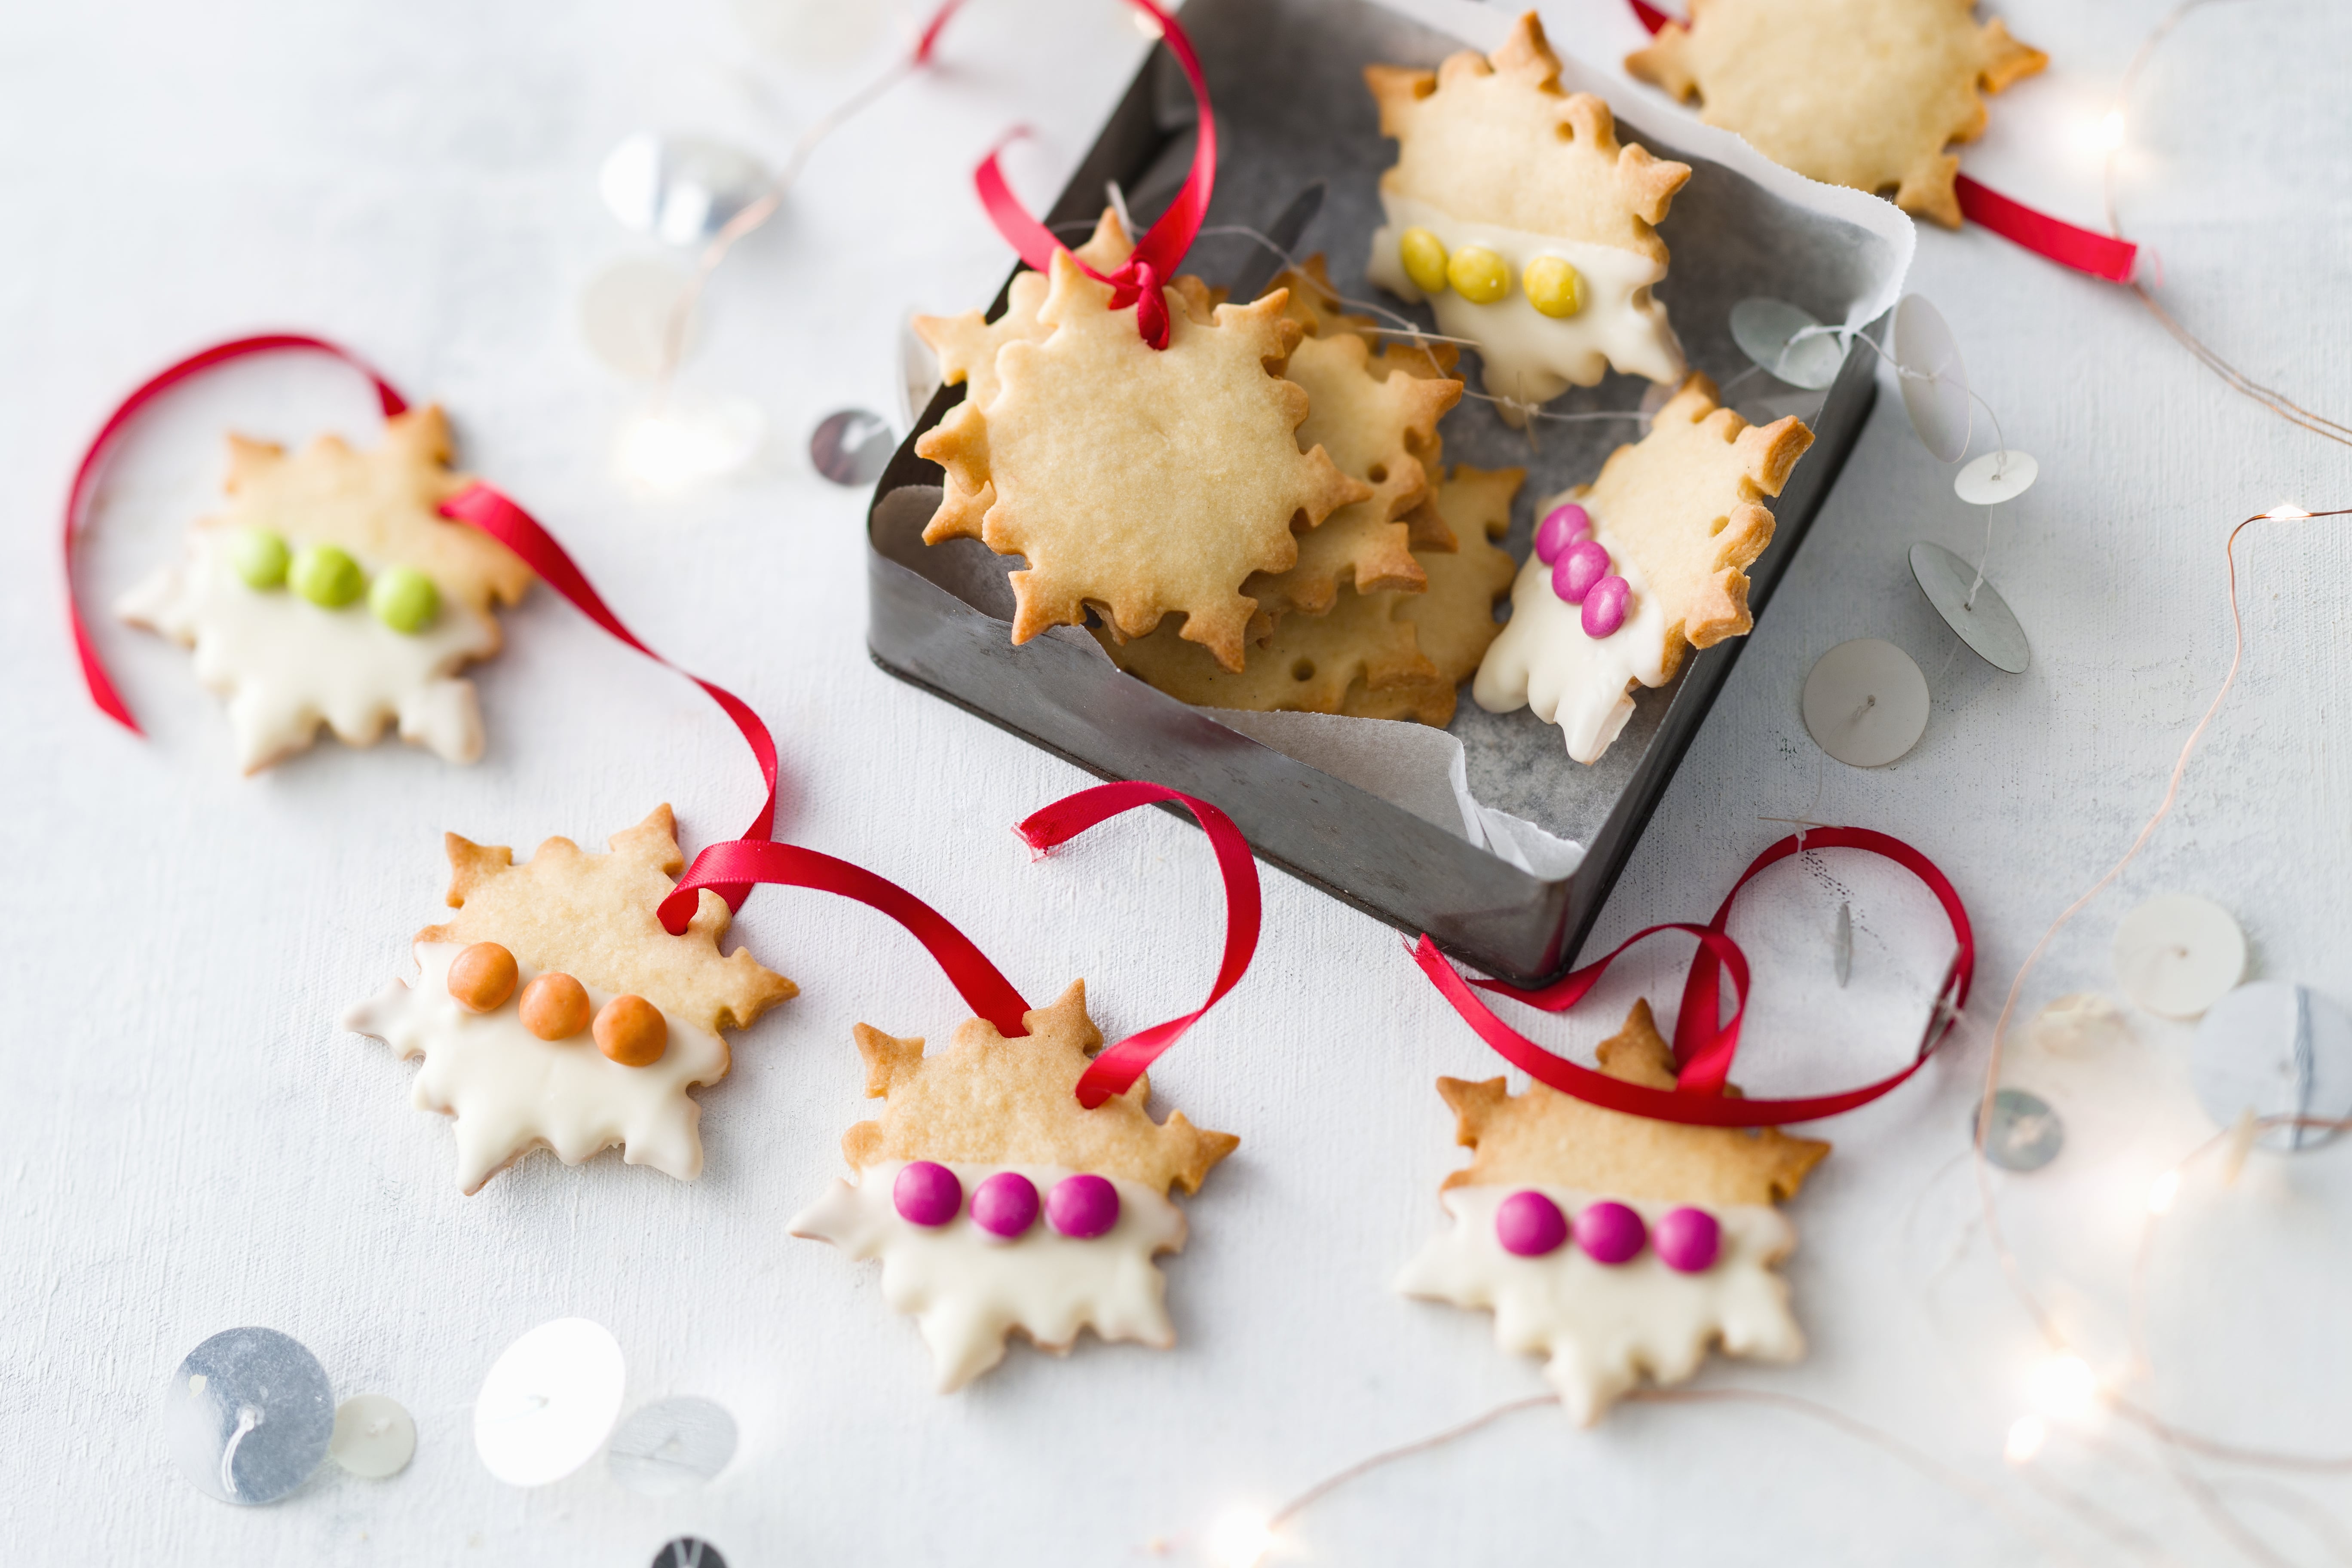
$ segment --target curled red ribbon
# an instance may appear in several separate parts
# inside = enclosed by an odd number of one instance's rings
[[[1260,889],[1249,847],[1228,816],[1212,805],[1154,783],[1127,782],[1093,786],[1051,805],[1021,822],[1015,831],[1040,855],[1112,817],[1140,806],[1161,803],[1181,804],[1198,820],[1214,849],[1227,901],[1226,936],[1220,967],[1208,997],[1197,1010],[1139,1030],[1099,1052],[1076,1085],[1076,1099],[1088,1110],[1124,1091],[1240,980],[1254,954],[1261,921]],[[903,925],[937,961],[967,1004],[1007,1037],[1024,1037],[1028,1003],[970,939],[934,909],[884,878],[834,857],[782,843],[738,841],[708,847],[696,858],[658,912],[671,932],[683,932],[694,911],[698,889],[767,883],[824,890],[866,904]]]
[[[1817,1120],[1857,1108],[1890,1092],[1919,1070],[1948,1035],[1968,998],[1975,963],[1974,934],[1964,907],[1949,879],[1919,851],[1892,837],[1862,827],[1811,829],[1776,842],[1750,863],[1705,927],[1678,923],[1647,927],[1600,960],[1548,986],[1529,991],[1490,980],[1466,981],[1424,933],[1412,952],[1414,960],[1454,1008],[1494,1050],[1539,1081],[1582,1100],[1628,1114],[1685,1124],[1750,1127]],[[1724,1092],[1739,1042],[1749,978],[1748,962],[1727,931],[1729,914],[1741,891],[1764,869],[1804,849],[1852,847],[1893,860],[1926,883],[1951,921],[1958,946],[1913,1061],[1894,1074],[1855,1089],[1821,1096],[1769,1100],[1745,1099]],[[1562,1058],[1515,1030],[1498,1017],[1473,988],[1490,991],[1554,1012],[1565,1011],[1590,992],[1618,955],[1650,936],[1668,930],[1692,933],[1701,943],[1686,979],[1674,1043],[1677,1087],[1667,1090],[1630,1083]],[[1728,970],[1737,1003],[1730,1020],[1719,1023],[1720,981]]]
[[[1024,207],[1010,189],[1000,164],[1003,143],[1026,132],[1017,128],[991,151],[975,171],[974,184],[982,205],[997,229],[1029,267],[1045,272],[1056,252],[1067,253],[1087,276],[1113,287],[1112,309],[1137,306],[1139,332],[1154,350],[1167,347],[1169,321],[1162,288],[1192,244],[1211,204],[1216,164],[1215,124],[1204,78],[1193,47],[1179,24],[1153,0],[1129,0],[1154,21],[1189,82],[1198,109],[1198,133],[1192,162],[1185,182],[1170,206],[1149,229],[1125,264],[1108,275],[1076,256]]]
[[[1962,174],[1956,180],[1957,199],[1965,217],[2029,250],[2068,268],[2107,281],[2128,284],[2133,279],[2137,264],[2136,244],[2066,223],[2000,194]],[[1654,35],[1677,19],[1643,0],[1627,0],[1643,27]]]
[[[761,766],[767,794],[745,837],[766,839],[772,829],[778,787],[778,757],[772,735],[751,708],[725,689],[686,672],[646,646],[617,619],[562,547],[522,510],[487,484],[477,481],[442,505],[442,513],[492,537],[521,559],[541,580],[610,635],[641,654],[687,676],[709,695],[734,722]],[[93,703],[135,733],[142,733],[118,693],[80,617],[74,590],[74,547],[102,458],[112,441],[141,410],[164,392],[212,368],[256,354],[295,350],[327,353],[349,364],[371,380],[387,418],[409,406],[396,389],[361,357],[330,341],[303,334],[272,333],[235,340],[201,350],[159,373],[132,392],[106,420],[82,457],[65,510],[65,560],[69,622]],[[740,907],[749,886],[719,889],[731,909]]]

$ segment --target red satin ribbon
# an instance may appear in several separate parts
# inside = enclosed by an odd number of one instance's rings
[[[477,481],[442,505],[442,514],[478,529],[510,550],[555,591],[621,643],[696,681],[735,722],[761,765],[767,795],[744,837],[765,840],[772,829],[778,786],[778,757],[771,733],[751,709],[732,694],[677,667],[640,641],[615,617],[571,558],[545,530],[519,507],[488,485]],[[279,333],[243,338],[207,348],[172,365],[135,389],[105,422],[83,457],[66,502],[65,556],[69,618],[87,683],[97,707],[135,732],[142,732],[115,689],[81,620],[74,595],[74,547],[89,492],[110,441],[157,395],[205,371],[251,355],[289,350],[324,353],[342,361],[370,378],[387,418],[409,406],[399,392],[361,357],[326,340],[306,335]],[[731,908],[739,908],[750,889],[747,885],[720,889]]]
[[[2130,283],[2136,270],[2137,248],[2135,244],[2065,223],[1993,191],[1963,174],[1955,180],[1958,202],[1965,217],[2029,250],[2074,269],[2110,282]],[[1643,0],[1627,0],[1640,23],[1653,35],[1677,19]]]
[[[1211,204],[1216,163],[1215,125],[1208,92],[1197,55],[1181,26],[1153,0],[1129,0],[1160,26],[1162,38],[1186,76],[1198,108],[1198,134],[1191,171],[1172,204],[1145,234],[1124,266],[1108,274],[1100,272],[1076,256],[1024,206],[1008,186],[999,159],[1004,143],[1025,133],[1022,128],[1009,133],[975,170],[974,184],[982,205],[997,229],[1030,268],[1046,271],[1055,252],[1067,252],[1087,276],[1113,287],[1112,309],[1137,306],[1139,333],[1155,349],[1165,349],[1170,332],[1163,287],[1192,244]]]
[[[1212,805],[1156,784],[1129,781],[1091,787],[1047,806],[1017,826],[1019,836],[1041,855],[1126,811],[1162,802],[1182,805],[1199,821],[1214,849],[1227,900],[1226,936],[1219,971],[1206,1002],[1192,1012],[1138,1031],[1100,1052],[1076,1085],[1076,1099],[1088,1110],[1124,1091],[1241,979],[1253,956],[1261,924],[1260,890],[1248,844],[1226,815]],[[782,844],[740,842],[713,845],[701,852],[659,910],[667,930],[683,931],[695,909],[698,889],[760,882],[814,889],[864,902],[900,923],[930,952],[970,1006],[1008,1037],[1024,1037],[1028,1003],[971,942],[935,910],[885,879],[829,856]]]
[[[303,334],[271,333],[234,340],[204,349],[159,372],[126,396],[108,417],[84,452],[70,486],[64,510],[63,555],[68,621],[84,677],[93,702],[102,712],[136,734],[143,734],[112,681],[80,615],[76,589],[76,544],[102,461],[115,437],[152,402],[178,384],[221,364],[259,353],[296,350],[326,353],[352,365],[373,383],[386,417],[404,412],[407,405],[397,391],[367,363],[335,343]]]
[[[1465,981],[1424,933],[1412,952],[1416,963],[1475,1032],[1505,1058],[1556,1089],[1607,1109],[1655,1120],[1698,1125],[1751,1127],[1815,1120],[1850,1110],[1888,1093],[1921,1068],[1949,1033],[1968,998],[1976,957],[1971,926],[1956,889],[1921,852],[1886,835],[1860,827],[1814,829],[1778,841],[1751,862],[1705,927],[1678,923],[1644,929],[1597,962],[1546,987],[1530,991],[1493,981]],[[1724,1092],[1739,1042],[1749,979],[1748,962],[1726,930],[1731,910],[1742,890],[1764,869],[1804,849],[1852,847],[1890,858],[1926,883],[1952,922],[1958,947],[1914,1060],[1897,1072],[1856,1089],[1819,1096],[1773,1100],[1743,1099]],[[1674,1044],[1677,1087],[1669,1090],[1629,1083],[1562,1058],[1507,1026],[1475,992],[1483,988],[1554,1012],[1565,1011],[1589,992],[1617,957],[1637,942],[1665,930],[1690,932],[1701,942],[1685,982]],[[1730,1020],[1718,1023],[1721,974],[1727,969],[1738,1002]]]

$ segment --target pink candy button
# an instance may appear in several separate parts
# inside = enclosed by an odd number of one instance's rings
[[[1549,566],[1577,542],[1590,536],[1591,523],[1589,513],[1580,505],[1570,502],[1555,508],[1542,519],[1535,537],[1535,552],[1539,562]]]
[[[1019,1173],[1007,1171],[990,1175],[974,1190],[971,1206],[973,1222],[989,1234],[1007,1241],[1022,1236],[1036,1222],[1041,1205],[1034,1184]]]
[[[1120,1199],[1114,1183],[1098,1174],[1080,1173],[1063,1178],[1051,1188],[1045,1201],[1046,1218],[1054,1230],[1073,1239],[1089,1239],[1106,1234],[1117,1225],[1120,1213]]]
[[[1659,1219],[1651,1237],[1662,1261],[1680,1273],[1696,1273],[1711,1268],[1720,1253],[1720,1225],[1710,1213],[1695,1207],[1684,1206],[1672,1209]]]
[[[1556,595],[1564,602],[1571,605],[1581,603],[1591,590],[1609,574],[1612,563],[1607,550],[1596,541],[1588,539],[1571,545],[1553,564],[1551,582]]]
[[[1577,1216],[1573,1226],[1576,1244],[1598,1263],[1613,1266],[1626,1263],[1642,1250],[1645,1238],[1645,1227],[1639,1215],[1625,1204],[1603,1200],[1586,1206]]]
[[[1611,636],[1622,626],[1625,619],[1630,595],[1630,584],[1622,575],[1603,575],[1583,597],[1580,618],[1582,629],[1590,637],[1597,639]]]
[[[898,1213],[909,1223],[929,1227],[942,1226],[953,1219],[961,1206],[962,1194],[960,1180],[949,1167],[932,1162],[919,1161],[908,1163],[900,1170],[893,1184],[893,1201]]]
[[[1506,1250],[1518,1257],[1542,1257],[1559,1248],[1568,1238],[1570,1227],[1557,1204],[1538,1191],[1524,1190],[1507,1196],[1497,1208],[1495,1221],[1497,1239]]]

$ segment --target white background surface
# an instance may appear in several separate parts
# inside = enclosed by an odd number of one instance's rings
[[[1485,1315],[1406,1301],[1386,1281],[1439,1219],[1435,1184],[1460,1159],[1430,1079],[1496,1067],[1416,975],[1392,932],[1275,873],[1247,984],[1155,1074],[1161,1104],[1239,1133],[1243,1149],[1191,1204],[1193,1241],[1170,1264],[1174,1352],[1017,1349],[963,1395],[931,1394],[913,1327],[882,1307],[874,1268],[786,1237],[783,1222],[839,1170],[838,1136],[865,1112],[852,1020],[941,1037],[961,1014],[945,983],[879,921],[815,897],[763,891],[739,930],[804,994],[737,1041],[735,1074],[703,1096],[709,1169],[691,1187],[609,1157],[566,1170],[542,1155],[462,1200],[446,1127],[407,1105],[409,1068],[339,1032],[342,1005],[405,970],[409,932],[437,915],[443,828],[523,847],[567,833],[592,843],[667,798],[691,844],[730,835],[751,808],[753,773],[717,714],[676,678],[627,656],[548,594],[508,617],[509,647],[479,677],[492,746],[472,769],[331,744],[254,781],[181,652],[104,620],[119,589],[174,550],[217,478],[218,436],[373,437],[359,384],[322,363],[257,363],[160,409],[118,466],[87,559],[99,637],[152,737],[140,743],[95,716],[80,694],[59,612],[52,519],[80,443],[114,400],[155,366],[198,342],[277,326],[321,331],[454,413],[465,461],[554,527],[641,634],[769,719],[791,775],[782,832],[911,884],[981,938],[1033,998],[1086,976],[1108,1031],[1188,1006],[1213,964],[1214,879],[1195,835],[1159,818],[1031,865],[1005,825],[1085,780],[980,721],[894,682],[862,650],[864,499],[814,477],[804,433],[845,404],[892,407],[895,332],[908,310],[984,300],[1007,266],[968,184],[970,165],[1018,119],[1014,178],[1041,201],[1090,140],[1142,40],[1108,0],[977,0],[940,68],[823,153],[782,218],[730,262],[689,385],[757,400],[776,433],[754,476],[675,500],[618,485],[610,434],[638,394],[589,360],[572,302],[584,280],[631,245],[593,195],[601,155],[647,125],[780,149],[885,57],[880,16],[759,46],[721,0],[670,5],[355,7],[130,1],[20,12],[0,37],[0,1534],[24,1561],[639,1564],[684,1529],[738,1563],[1111,1563],[1196,1558],[1203,1531],[1229,1509],[1263,1509],[1370,1450],[1541,1388],[1537,1365],[1495,1350]],[[2227,1562],[2249,1559],[2168,1473],[2158,1451],[2112,1420],[2061,1426],[2033,1467],[2004,1466],[2035,1342],[1978,1231],[1962,1130],[1997,1000],[2043,924],[2124,847],[2230,652],[2221,542],[2237,517],[2291,498],[2352,505],[2352,458],[2230,396],[2126,296],[1976,232],[1922,234],[1914,285],[1941,305],[2041,486],[2001,519],[1993,571],[2036,643],[2032,669],[2014,679],[1958,653],[1909,583],[1916,537],[1974,552],[1979,517],[1885,400],[1654,821],[1598,935],[1699,914],[1779,828],[1759,816],[1852,821],[1920,845],[1954,875],[1983,944],[1975,1027],[1923,1081],[1823,1131],[1839,1144],[1791,1211],[1803,1239],[1788,1270],[1812,1347],[1794,1370],[1715,1363],[1698,1386],[1767,1389],[1817,1402],[1895,1435],[1945,1472],[1931,1479],[1837,1429],[1753,1404],[1622,1409],[1596,1433],[1540,1410],[1339,1495],[1293,1541],[1301,1562]],[[2352,22],[2327,4],[2254,3],[2200,12],[2148,73],[2136,106],[2123,202],[2126,227],[2160,251],[2164,295],[2257,375],[2343,416],[2346,110],[2324,62],[2341,63]],[[2248,538],[2249,664],[2177,812],[2116,891],[2090,909],[2026,998],[2113,985],[2105,942],[2126,908],[2158,890],[2200,892],[2243,921],[2258,973],[2352,997],[2346,529],[2284,525]],[[2345,1451],[2352,1153],[2258,1159],[2228,1192],[2192,1181],[2152,1277],[2151,1373],[2128,1384],[2168,1416],[2230,1440]],[[2184,1030],[2140,1018],[2110,1053],[2016,1062],[2069,1119],[2067,1153],[2049,1173],[1998,1185],[2032,1281],[2104,1375],[2130,1380],[2122,1326],[2147,1181],[2211,1131],[2184,1086]],[[1737,927],[1763,972],[1743,1079],[1769,1090],[1849,1079],[1901,1051],[1922,982],[1942,961],[1923,900],[1834,861],[1821,879],[1790,873]],[[496,1351],[523,1329],[573,1313],[607,1324],[630,1356],[630,1403],[697,1393],[722,1401],[744,1445],[726,1477],[699,1496],[656,1503],[623,1492],[601,1466],[518,1493],[473,1455],[468,1405]],[[382,1392],[415,1413],[414,1465],[388,1482],[331,1469],[276,1507],[234,1510],[188,1488],[169,1468],[155,1421],[165,1373],[208,1334],[242,1322],[296,1333],[321,1356],[341,1394]],[[1971,170],[1997,186],[2084,220],[2098,213],[2086,132],[2159,4],[2020,2],[2011,25],[2057,64],[1997,104]],[[1902,644],[1936,693],[1922,745],[1877,773],[1824,764],[1796,706],[1822,650],[1853,636]],[[2199,1467],[2264,1549],[2296,1563],[2352,1557],[2342,1483]],[[1664,955],[1537,1033],[1580,1047],[1606,1034],[1637,985],[1669,1005],[1676,964]],[[1609,4],[1553,17],[1564,46],[1602,60],[1636,40]],[[1829,975],[1827,933],[1843,878],[1856,903],[1855,987]]]

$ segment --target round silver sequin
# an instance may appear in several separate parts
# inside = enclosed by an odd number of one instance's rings
[[[268,1504],[294,1491],[310,1478],[326,1456],[335,1424],[335,1405],[330,1382],[321,1364],[301,1342],[272,1329],[249,1327],[227,1330],[205,1341],[183,1360],[163,1392],[163,1425],[173,1458],[191,1485],[218,1500],[243,1505]]]
[[[2352,1117],[2352,1016],[2327,997],[2299,984],[2265,981],[2236,986],[2207,1009],[2190,1043],[2189,1077],[2198,1098],[2218,1124],[2227,1126],[2245,1110],[2258,1117],[2299,1118],[2318,1123]],[[2335,1136],[2327,1127],[2287,1124],[2267,1128],[2258,1141],[2262,1147],[2287,1152],[2316,1148]]]
[[[1997,1090],[1982,1143],[1986,1158],[2000,1169],[2021,1173],[2042,1169],[2056,1158],[2063,1145],[2063,1121],[2047,1101],[2026,1090],[2006,1088]],[[1970,1109],[1966,1127],[1971,1142],[1977,1141],[1980,1101]]]
[[[726,1561],[715,1547],[696,1537],[678,1537],[664,1544],[657,1552],[650,1568],[727,1568]]]
[[[1909,556],[1916,580],[1937,613],[1970,649],[1996,668],[2011,674],[2024,672],[2031,661],[2031,647],[2019,621],[1998,590],[1955,552],[1939,544],[1922,541],[1915,544]]]
[[[819,475],[838,485],[854,488],[871,484],[881,475],[898,444],[890,426],[881,416],[862,409],[849,408],[830,415],[817,425],[810,438],[810,458]]]
[[[698,1489],[715,1479],[735,1455],[738,1427],[727,1411],[713,1402],[693,1396],[664,1400],[637,1410],[624,1421],[613,1437],[606,1458],[614,1481],[632,1492],[649,1497],[669,1496]]]

